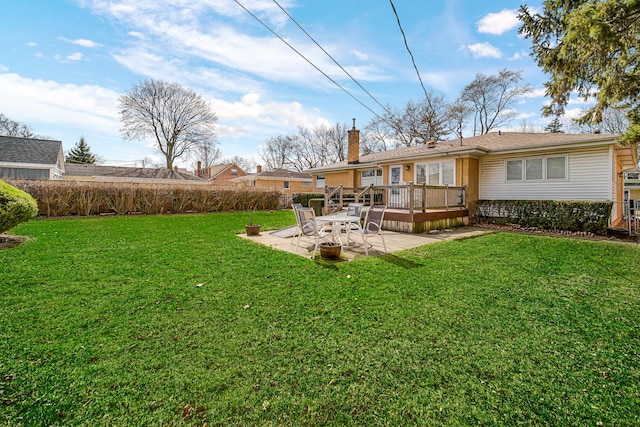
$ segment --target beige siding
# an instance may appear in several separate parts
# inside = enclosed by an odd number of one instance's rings
[[[493,155],[482,158],[480,162],[480,181],[479,198],[486,200],[496,200],[500,199],[519,200],[612,200],[612,164],[611,151],[609,147],[595,147],[590,149],[556,151],[552,151],[511,155]],[[564,155],[567,154],[567,179],[562,181],[516,182],[507,182],[505,172],[505,160],[542,156]]]

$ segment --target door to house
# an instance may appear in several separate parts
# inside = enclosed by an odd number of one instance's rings
[[[407,193],[406,189],[401,188],[397,187],[398,188],[391,188],[389,192],[388,203],[387,203],[389,207],[405,207],[407,199]],[[389,167],[389,185],[393,186],[397,186],[401,184],[402,180],[402,165],[394,165]]]

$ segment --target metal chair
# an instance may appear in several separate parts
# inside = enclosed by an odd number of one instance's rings
[[[297,253],[298,247],[302,238],[306,238],[313,241],[314,245],[314,250],[312,258],[314,259],[320,242],[332,236],[332,233],[326,232],[324,227],[320,228],[319,227],[316,219],[315,212],[312,208],[307,208],[301,207],[296,209],[298,224],[300,231],[295,248],[295,252]]]
[[[387,251],[381,226],[386,208],[386,206],[377,205],[371,207],[367,212],[364,223],[364,225],[361,230],[352,230],[353,233],[361,236],[366,255],[368,255],[368,239],[379,235],[382,241],[385,254]]]

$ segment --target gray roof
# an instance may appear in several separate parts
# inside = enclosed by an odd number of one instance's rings
[[[26,138],[6,136],[0,136],[0,162],[23,163],[50,165],[56,165],[62,150],[62,142],[60,141],[42,139]]]
[[[109,166],[90,164],[81,164],[65,163],[65,171],[64,176],[92,176],[115,177],[158,179],[184,180],[199,181],[205,181],[201,178],[193,175],[166,169],[167,168],[141,168],[125,167]]]

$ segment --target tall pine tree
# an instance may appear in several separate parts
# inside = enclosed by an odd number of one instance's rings
[[[65,161],[68,163],[85,164],[92,164],[96,163],[97,159],[95,155],[90,151],[90,146],[86,142],[83,135],[73,148],[69,150],[69,151],[65,157]]]

